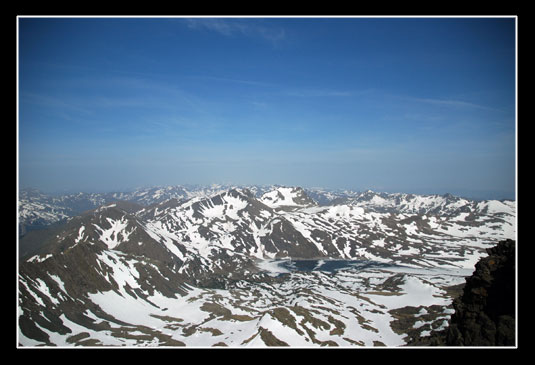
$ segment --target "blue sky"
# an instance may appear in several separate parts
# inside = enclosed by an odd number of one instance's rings
[[[140,186],[195,183],[274,184],[397,192],[450,193],[481,198],[515,198],[515,18],[191,18],[19,18],[19,185],[50,191],[116,191]]]

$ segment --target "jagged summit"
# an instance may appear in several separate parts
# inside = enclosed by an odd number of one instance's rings
[[[298,187],[279,187],[271,191],[265,193],[260,197],[260,201],[265,204],[273,208],[288,208],[299,207],[314,206],[318,203],[308,196],[306,192],[302,188]]]

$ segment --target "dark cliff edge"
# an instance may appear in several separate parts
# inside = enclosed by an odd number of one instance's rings
[[[470,346],[474,347],[491,346],[516,346],[516,308],[515,241],[508,239],[487,250],[489,255],[481,260],[475,265],[476,269],[472,275],[466,278],[466,283],[462,295],[453,301],[455,312],[450,319],[448,328],[439,332],[435,332],[430,336],[417,339],[407,344],[409,346]]]

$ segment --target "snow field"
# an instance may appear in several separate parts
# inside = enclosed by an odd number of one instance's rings
[[[110,228],[105,229],[95,224],[92,225],[100,232],[99,240],[106,244],[111,251],[113,249],[121,243],[128,241],[129,236],[135,230],[135,226],[131,231],[127,231],[128,222],[126,218],[122,217],[121,219],[115,220],[110,218],[106,218],[109,224],[110,224]],[[79,233],[79,239],[83,233],[82,229]]]
[[[129,278],[137,277],[133,261],[128,261],[118,253],[99,255],[100,264],[112,267],[112,277],[120,286],[119,292],[110,291],[89,294],[89,299],[109,315],[130,325],[129,334],[134,335],[136,326],[145,326],[156,332],[182,342],[187,346],[210,347],[219,343],[237,347],[245,346],[262,347],[267,346],[260,333],[266,329],[277,339],[295,347],[316,347],[326,341],[334,342],[341,346],[355,346],[356,342],[364,346],[374,346],[374,340],[389,346],[399,346],[405,343],[403,336],[394,332],[389,325],[394,318],[387,311],[406,306],[448,305],[451,301],[444,297],[441,287],[463,282],[466,272],[459,269],[434,269],[412,268],[372,269],[339,271],[335,276],[322,272],[300,273],[291,273],[288,280],[278,283],[239,282],[234,289],[224,290],[190,288],[186,296],[167,297],[156,291],[145,300],[130,296],[124,289],[125,285],[137,287]],[[73,331],[67,336],[49,333],[52,342],[60,346],[72,346],[66,342],[66,338],[84,332],[104,345],[149,346],[160,345],[157,341],[115,338],[110,331],[93,331],[72,322],[62,316],[63,323]],[[383,292],[382,285],[390,277],[401,273],[403,277],[399,292]],[[258,263],[262,267],[277,271],[276,261],[265,261]],[[97,323],[108,320],[100,318],[92,312],[85,313]],[[18,339],[24,344],[35,345],[34,341],[27,340],[22,336]],[[114,329],[120,325],[109,322]],[[417,315],[424,315],[426,311],[422,310]]]
[[[335,276],[319,272],[293,273],[279,266],[280,260],[259,260],[258,267],[272,276],[289,273],[287,282],[259,283],[249,282],[239,283],[231,290],[191,289],[186,296],[168,298],[157,292],[145,300],[128,295],[126,288],[139,288],[137,262],[114,250],[134,232],[124,217],[118,220],[108,218],[106,228],[96,226],[100,239],[110,249],[98,255],[98,266],[109,267],[107,279],[118,283],[119,291],[89,293],[90,299],[104,311],[117,319],[130,324],[130,334],[144,335],[141,325],[191,346],[209,347],[221,342],[231,346],[266,347],[264,329],[277,339],[293,346],[320,346],[319,342],[332,341],[341,346],[354,346],[354,342],[373,347],[375,340],[392,347],[405,344],[403,337],[392,330],[391,325],[394,318],[388,311],[405,307],[423,307],[415,317],[426,315],[425,307],[436,305],[445,307],[451,303],[442,287],[463,283],[464,278],[473,272],[475,263],[484,255],[484,249],[494,244],[496,240],[515,237],[514,202],[489,201],[478,203],[477,208],[487,214],[474,220],[469,213],[454,211],[467,202],[461,200],[447,206],[444,197],[419,196],[405,202],[403,214],[379,213],[366,210],[372,206],[388,206],[392,202],[377,195],[361,206],[347,204],[328,207],[309,207],[292,211],[260,211],[262,219],[254,218],[244,211],[248,203],[242,199],[223,193],[223,205],[215,205],[210,201],[202,202],[200,212],[204,218],[193,217],[192,205],[203,200],[197,197],[180,206],[159,212],[159,216],[142,227],[154,239],[183,261],[187,262],[190,253],[199,255],[207,267],[220,263],[211,260],[212,250],[225,250],[231,257],[236,252],[232,242],[235,232],[245,228],[253,237],[252,247],[247,254],[258,258],[275,257],[276,253],[265,252],[259,239],[271,234],[275,221],[285,219],[306,239],[324,253],[322,241],[313,234],[316,229],[328,235],[343,258],[359,257],[380,262],[392,262],[388,257],[403,258],[405,267],[340,271]],[[159,344],[157,336],[152,340],[118,339],[109,331],[93,331],[74,323],[63,315],[59,318],[73,331],[66,336],[47,332],[53,343],[62,346],[73,346],[66,341],[68,337],[84,332],[105,345],[154,346]],[[39,306],[45,307],[46,297],[55,306],[65,299],[65,285],[59,277],[50,275],[59,289],[57,293],[41,279],[19,281]],[[294,205],[299,194],[291,188],[280,188],[263,196],[272,207]],[[415,212],[440,206],[457,215],[446,218],[427,213],[424,217]],[[384,285],[388,279],[401,273],[403,278],[398,291]],[[86,227],[82,227],[72,235],[76,244],[88,239]],[[200,232],[200,226],[210,229],[216,238],[206,239]],[[27,261],[37,265],[53,256],[35,256]],[[122,327],[88,312],[97,323],[107,321],[113,329]],[[421,221],[431,229],[431,233],[423,234],[416,224]],[[20,335],[20,342],[32,346],[37,342]],[[417,320],[413,328],[423,328],[428,322]],[[394,238],[398,235],[403,236],[405,246]]]
[[[288,205],[295,205],[293,198],[294,199],[298,195],[292,192],[293,188],[288,188],[282,187],[274,190],[270,192],[263,194],[261,198],[261,202],[273,208]]]

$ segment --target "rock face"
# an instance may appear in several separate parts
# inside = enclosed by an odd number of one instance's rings
[[[490,255],[482,259],[475,265],[476,269],[472,276],[467,278],[463,293],[460,297],[454,300],[453,305],[455,312],[451,318],[449,327],[445,330],[430,337],[421,339],[411,345],[466,346],[515,346],[515,290],[516,286],[515,275],[515,241],[509,239],[501,242],[496,246],[486,250]]]
[[[480,260],[476,266],[476,270],[472,276],[468,278],[464,291],[463,296],[454,301],[455,314],[451,318],[452,323],[447,332],[447,345],[468,346],[514,346],[515,340],[515,242],[511,240],[501,241],[497,246],[487,250],[489,256]]]

